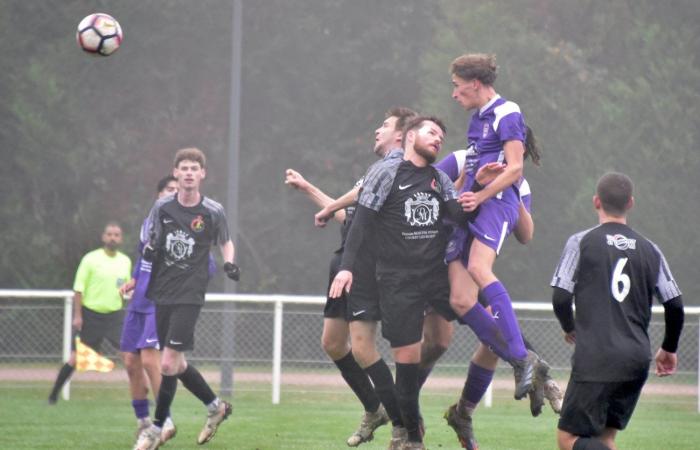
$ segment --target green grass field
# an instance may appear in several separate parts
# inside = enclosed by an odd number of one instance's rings
[[[223,424],[214,440],[204,447],[196,446],[195,439],[204,421],[205,410],[192,395],[180,386],[173,408],[173,416],[178,427],[178,436],[164,447],[171,450],[203,448],[218,449],[346,449],[345,440],[358,424],[361,414],[359,404],[349,392],[340,389],[308,390],[302,392],[283,387],[281,404],[273,406],[270,401],[269,386],[258,384],[238,386],[233,398],[234,410],[232,417]],[[48,383],[34,383],[2,382],[0,386],[0,449],[126,449],[132,447],[135,424],[126,384],[74,382],[71,399],[49,407],[46,402]],[[483,450],[513,449],[532,450],[554,449],[557,417],[548,409],[538,418],[531,418],[526,401],[518,402],[509,399],[506,391],[496,391],[493,408],[479,408],[475,421],[475,433]],[[620,449],[697,449],[700,438],[700,417],[693,402],[660,402],[659,396],[642,399],[628,429],[619,436],[618,445]],[[454,400],[457,393],[447,394],[443,391],[427,391],[422,395],[421,404],[427,428],[426,445],[428,449],[459,449],[453,431],[442,420],[443,410]],[[381,427],[375,435],[375,440],[359,447],[366,450],[386,448],[390,434],[389,427]]]

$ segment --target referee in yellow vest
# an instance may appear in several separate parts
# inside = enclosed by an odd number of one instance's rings
[[[115,348],[119,348],[120,338],[123,319],[123,301],[118,288],[131,278],[131,262],[128,256],[118,250],[122,242],[122,231],[120,225],[115,222],[110,222],[105,226],[102,236],[103,246],[86,254],[82,259],[77,270],[73,288],[74,292],[73,317],[72,325],[75,334],[79,334],[82,342],[98,352],[105,337]],[[59,391],[75,370],[76,363],[75,340],[74,335],[72,351],[69,360],[60,370],[48,399],[49,404],[56,404]]]

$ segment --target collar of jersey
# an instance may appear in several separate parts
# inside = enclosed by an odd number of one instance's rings
[[[492,107],[497,100],[501,98],[501,96],[500,95],[496,93],[494,97],[485,105],[483,107],[479,109],[479,115],[480,117],[488,110]]]
[[[399,157],[403,157],[404,152],[404,148],[394,148],[389,151],[384,158],[385,159],[395,158]]]

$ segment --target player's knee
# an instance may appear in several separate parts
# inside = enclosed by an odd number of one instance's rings
[[[490,268],[484,266],[484,265],[473,262],[470,261],[467,268],[467,271],[472,278],[479,286],[483,286],[485,278],[486,280],[491,272]]]
[[[347,342],[348,341],[341,341],[337,339],[324,335],[321,340],[321,345],[324,351],[331,359],[336,360],[341,358],[345,356],[351,350]]]
[[[163,375],[170,376],[174,376],[178,374],[179,373],[180,365],[176,362],[178,361],[163,361],[161,365],[161,371]]]
[[[569,450],[573,449],[573,446],[576,440],[577,436],[567,432],[560,429],[557,432],[557,443],[560,450]]]
[[[449,300],[451,308],[460,315],[462,315],[469,311],[474,305],[476,302],[476,300],[465,293],[461,292],[451,292]]]
[[[128,372],[135,370],[137,365],[137,362],[141,362],[136,360],[137,357],[132,353],[128,353],[126,352],[122,354],[123,356],[123,360],[125,368]]]
[[[421,368],[428,368],[434,366],[438,359],[444,354],[447,349],[447,346],[438,343],[438,344],[431,343],[422,347],[421,352],[421,359],[420,364]]]
[[[352,347],[353,355],[360,366],[364,368],[371,366],[379,360],[380,356],[376,349],[360,348]]]

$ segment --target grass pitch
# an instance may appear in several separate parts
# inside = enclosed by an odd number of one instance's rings
[[[359,423],[361,412],[359,404],[349,391],[343,389],[283,388],[281,405],[271,405],[269,385],[238,385],[233,397],[234,413],[222,426],[214,439],[203,447],[197,446],[195,440],[205,419],[205,408],[180,385],[172,411],[178,430],[178,436],[163,449],[294,449],[315,450],[346,449],[345,440]],[[0,387],[0,449],[127,449],[133,447],[135,424],[126,384],[74,382],[70,401],[60,400],[56,406],[47,406],[48,383],[1,382]],[[557,418],[548,408],[538,419],[530,416],[527,401],[515,402],[507,391],[496,391],[492,408],[480,408],[475,415],[475,433],[483,450],[531,450],[554,449]],[[698,449],[700,416],[693,403],[664,401],[657,396],[643,397],[628,428],[618,437],[618,448],[623,449]],[[441,417],[444,411],[459,394],[428,390],[422,394],[421,405],[427,428],[425,443],[428,449],[460,449],[453,432]],[[375,440],[359,447],[364,450],[385,449],[390,437],[390,428],[386,426],[375,432]]]

